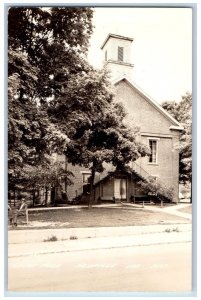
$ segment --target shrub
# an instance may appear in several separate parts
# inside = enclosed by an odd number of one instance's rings
[[[172,231],[176,232],[180,232],[179,231],[178,227],[174,228],[173,227]]]
[[[170,200],[172,200],[173,196],[173,188],[168,188],[164,185],[158,182],[157,182],[153,179],[146,179],[146,181],[140,181],[139,183],[141,187],[147,194],[150,193],[156,195],[160,198],[161,196],[162,198],[164,197]]]
[[[79,238],[76,236],[72,235],[71,237],[70,235],[70,240],[77,240]]]
[[[169,232],[179,232],[179,230],[177,226],[176,228],[170,229],[171,228],[167,228],[166,227],[165,232],[171,233]]]
[[[43,241],[45,242],[49,242],[49,241],[53,242],[58,240],[58,238],[54,235],[50,236],[52,237],[47,237],[49,238]]]

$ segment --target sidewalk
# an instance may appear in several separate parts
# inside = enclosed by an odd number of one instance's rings
[[[191,205],[190,203],[184,204],[179,203],[179,204],[174,205],[170,206],[154,207],[156,206],[146,206],[143,208],[150,210],[158,212],[162,212],[170,214],[181,217],[191,220],[192,220],[192,214],[179,211],[179,209],[185,208]]]
[[[191,218],[191,214],[189,213],[180,212],[179,210],[187,207],[192,206],[192,204],[190,203],[180,203],[170,206],[164,207],[166,213],[167,212],[173,212],[177,215],[180,216],[181,213],[184,217],[188,217]]]
[[[184,231],[177,231],[149,233],[140,234],[125,236],[88,238],[73,240],[67,240],[52,242],[47,242],[12,244],[8,244],[8,258],[18,257],[23,256],[30,256],[42,254],[52,253],[56,253],[92,250],[105,249],[118,248],[136,246],[141,246],[158,244],[181,243],[187,242],[191,242],[192,238],[191,230]]]
[[[155,233],[164,232],[169,229],[172,231],[178,228],[179,231],[191,231],[192,229],[191,224],[162,224],[160,225],[138,226],[111,227],[98,227],[78,228],[44,229],[35,230],[33,229],[28,230],[10,231],[8,233],[8,243],[10,244],[31,243],[35,243],[42,242],[46,240],[52,236],[56,236],[58,240],[68,240],[73,237],[77,237],[77,239],[95,238],[106,237],[116,237],[147,234]]]

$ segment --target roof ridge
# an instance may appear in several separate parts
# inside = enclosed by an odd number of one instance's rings
[[[135,39],[128,37],[126,37],[121,35],[109,33],[105,40],[104,41],[101,47],[102,50],[103,48],[110,37],[122,39],[131,41],[131,42]]]

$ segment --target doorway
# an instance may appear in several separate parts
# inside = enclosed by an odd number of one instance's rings
[[[117,199],[126,200],[127,198],[127,181],[128,180],[124,179],[115,178],[114,181],[114,195],[115,199]]]

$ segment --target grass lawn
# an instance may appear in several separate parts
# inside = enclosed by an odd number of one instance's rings
[[[158,224],[163,223],[167,224],[178,223],[189,223],[189,221],[183,218],[161,212],[156,212],[150,211],[146,209],[140,208],[135,208],[109,207],[105,208],[94,207],[90,209],[86,208],[81,208],[77,207],[77,208],[66,209],[37,211],[29,211],[29,223],[27,226],[23,217],[19,217],[18,224],[19,226],[15,229],[24,229],[31,228],[35,229],[42,228],[68,228],[91,227],[99,227],[122,226],[139,225]]]

